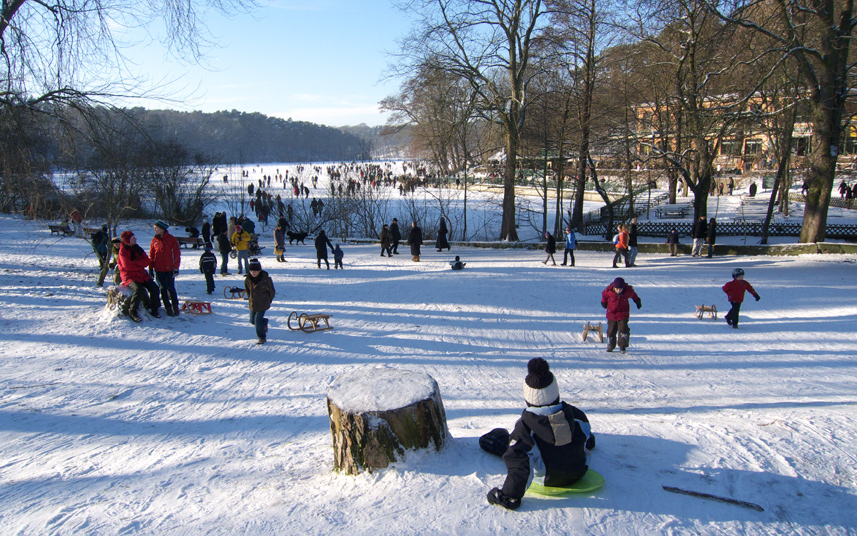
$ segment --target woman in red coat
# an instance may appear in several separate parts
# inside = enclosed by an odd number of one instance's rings
[[[174,236],[169,233],[167,224],[159,220],[154,223],[154,236],[151,242],[149,254],[151,267],[154,271],[157,282],[161,289],[161,295],[168,316],[179,316],[177,293],[175,286],[175,277],[179,272],[181,257],[180,248]]]
[[[134,322],[142,322],[137,312],[141,299],[145,296],[152,315],[157,319],[160,306],[159,287],[147,273],[150,262],[148,255],[136,242],[136,238],[131,231],[126,231],[121,234],[121,242],[117,262],[122,283],[132,289],[133,293],[127,307],[124,311]]]
[[[617,334],[618,336],[618,344],[621,353],[625,353],[629,340],[630,331],[628,325],[630,313],[629,301],[634,301],[639,310],[641,306],[641,300],[635,292],[633,287],[626,284],[623,278],[619,277],[614,280],[602,293],[601,305],[607,310],[606,316],[608,321],[607,333],[608,343],[607,352],[612,352],[617,345]]]

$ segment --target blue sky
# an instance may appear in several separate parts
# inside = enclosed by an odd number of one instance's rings
[[[154,81],[165,79],[177,81],[171,86],[182,102],[162,102],[142,101],[135,104],[153,108],[170,108],[209,112],[232,109],[335,126],[366,124],[373,125],[384,124],[386,117],[378,112],[378,101],[397,92],[399,81],[381,79],[390,60],[388,53],[397,51],[397,42],[410,28],[407,18],[387,0],[276,0],[249,13],[227,17],[215,14],[207,15],[208,26],[217,46],[207,49],[206,68],[182,63],[166,55],[165,49],[156,43],[134,50],[131,56],[140,66],[134,69]]]

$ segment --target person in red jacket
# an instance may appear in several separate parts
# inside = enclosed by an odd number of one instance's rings
[[[620,258],[620,257],[624,259],[625,268],[630,266],[628,250],[629,236],[624,225],[621,224],[617,227],[618,233],[615,238],[614,242],[615,246],[615,253],[612,266],[613,268],[617,268],[617,262]]]
[[[181,255],[178,241],[168,231],[168,225],[160,220],[154,223],[154,229],[155,235],[151,241],[149,254],[150,260],[150,269],[154,270],[155,276],[160,287],[162,299],[168,316],[179,316],[177,295],[175,284],[175,277],[179,271]]]
[[[124,231],[121,235],[121,243],[117,259],[117,263],[122,283],[132,289],[133,293],[127,307],[123,311],[132,321],[140,323],[141,319],[138,314],[138,309],[141,299],[145,297],[152,314],[157,319],[160,305],[158,285],[153,281],[147,272],[150,263],[150,259],[143,249],[136,242],[136,238],[131,231]]]
[[[639,310],[641,306],[641,300],[635,292],[634,288],[626,283],[623,278],[617,277],[602,293],[601,306],[607,310],[606,316],[608,321],[607,332],[608,345],[607,352],[612,352],[617,345],[617,334],[618,336],[618,344],[621,353],[625,353],[629,340],[630,331],[628,325],[630,313],[629,301],[634,301]]]
[[[744,281],[744,270],[740,268],[735,268],[732,273],[733,280],[725,284],[722,288],[726,294],[731,305],[731,309],[725,316],[728,325],[736,329],[738,328],[740,307],[744,299],[745,292],[748,291],[754,296],[756,301],[760,301],[760,297],[749,282]]]

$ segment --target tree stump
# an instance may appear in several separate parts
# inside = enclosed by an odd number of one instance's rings
[[[406,450],[427,448],[431,445],[438,451],[445,444],[448,433],[444,409],[436,380],[423,373],[384,367],[362,369],[336,377],[328,392],[327,403],[333,442],[335,468],[347,474],[357,475],[362,470],[370,472],[374,469],[385,468],[392,462],[404,460]]]

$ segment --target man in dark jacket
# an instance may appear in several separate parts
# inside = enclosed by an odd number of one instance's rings
[[[413,262],[419,262],[421,253],[422,235],[421,229],[417,224],[415,220],[408,235],[407,242],[409,244],[412,257]]]
[[[716,231],[717,223],[715,218],[711,218],[709,221],[706,240],[708,252],[707,257],[712,259],[716,240]]]
[[[266,334],[268,330],[268,321],[263,315],[271,306],[275,293],[273,282],[266,271],[261,270],[260,260],[254,258],[249,261],[249,266],[245,281],[245,289],[248,299],[249,317],[250,323],[254,325],[257,337],[257,344],[264,344],[266,340]]]
[[[325,262],[327,270],[329,270],[329,264],[327,252],[328,246],[332,252],[334,247],[325,234],[324,230],[320,230],[314,242],[317,258],[317,265],[320,270],[322,260]]]
[[[216,239],[218,244],[218,249],[221,255],[221,263],[220,274],[223,276],[229,275],[228,270],[228,261],[231,250],[231,242],[225,231],[224,232],[216,235]]]
[[[595,443],[587,416],[578,408],[561,401],[556,380],[547,362],[541,358],[534,358],[528,362],[528,371],[523,388],[525,401],[527,405],[508,440],[510,444],[502,456],[507,468],[507,476],[502,488],[493,488],[487,495],[488,502],[512,510],[518,508],[530,481],[552,487],[568,486],[581,479],[588,471],[586,451],[594,448]]]
[[[635,262],[638,252],[638,237],[637,218],[632,218],[628,230],[628,266],[632,267],[636,266]]]
[[[206,244],[204,247],[204,253],[200,256],[199,265],[200,273],[204,274],[207,288],[207,294],[212,294],[215,288],[214,280],[214,276],[217,266],[217,261],[216,256],[212,253],[210,244]]]
[[[390,226],[390,230],[392,241],[392,246],[391,244],[393,254],[398,254],[397,248],[401,239],[401,235],[398,224],[398,220],[394,217]]]

